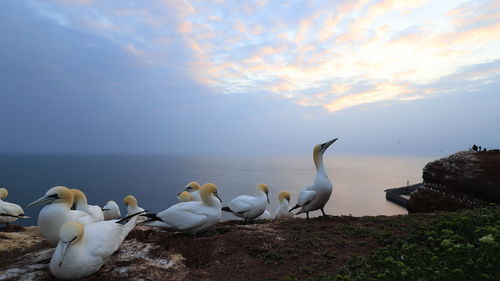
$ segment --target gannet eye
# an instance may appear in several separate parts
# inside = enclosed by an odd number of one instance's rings
[[[46,196],[50,198],[61,199],[57,193],[54,194]]]

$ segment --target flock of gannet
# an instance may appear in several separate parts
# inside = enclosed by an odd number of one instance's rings
[[[177,195],[180,202],[158,213],[148,213],[138,205],[137,199],[131,195],[126,196],[123,201],[127,208],[127,216],[121,219],[120,209],[115,201],[108,201],[104,207],[89,205],[85,194],[80,190],[57,186],[49,189],[44,196],[29,204],[28,207],[44,205],[38,216],[38,226],[43,236],[51,245],[56,247],[49,266],[51,272],[57,279],[76,279],[91,275],[99,270],[106,261],[119,247],[129,232],[138,224],[186,233],[194,236],[198,233],[206,231],[214,227],[221,220],[221,211],[227,211],[247,221],[274,218],[266,207],[269,202],[269,187],[265,184],[257,184],[254,196],[240,195],[230,201],[226,207],[222,207],[222,201],[218,194],[216,185],[209,183],[201,185],[194,181],[187,184]],[[279,193],[279,205],[274,214],[275,219],[293,218],[292,209],[301,208],[297,214],[305,213],[308,219],[310,211],[321,210],[325,216],[324,207],[330,197],[333,187],[326,173],[323,162],[323,155],[329,146],[338,139],[334,139],[325,143],[314,146],[313,157],[316,169],[316,176],[312,185],[304,189],[299,195],[296,206],[290,209],[290,194],[284,191]],[[0,187],[0,223],[9,224],[20,218],[26,218],[21,206],[2,201],[8,194],[6,189]]]

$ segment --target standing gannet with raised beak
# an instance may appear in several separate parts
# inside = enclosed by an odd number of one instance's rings
[[[184,191],[182,192],[178,195],[180,203],[181,202],[186,202],[193,201],[192,198],[192,197],[191,193],[187,191]]]
[[[67,188],[63,186],[57,186],[48,190],[44,196],[28,205],[30,207],[47,204],[47,205],[43,207],[38,216],[38,226],[42,234],[53,246],[57,245],[59,238],[59,231],[61,226],[67,222],[72,221],[76,221],[85,224],[92,223],[94,219],[91,216],[84,212],[79,210],[71,210],[73,202],[73,193]]]
[[[191,201],[201,201],[200,192],[201,187],[199,183],[195,181],[191,181],[193,182],[188,183],[183,190],[179,193],[178,194],[178,198],[182,192],[186,191],[190,193],[192,198]]]
[[[138,208],[138,203],[137,199],[133,196],[131,195],[129,195],[125,197],[123,201],[124,203],[127,207],[127,216],[129,216],[135,213],[146,211],[143,208],[139,207]],[[145,220],[145,218],[141,216],[137,219],[137,222],[141,222]]]
[[[293,213],[289,211],[290,207],[289,208],[290,195],[288,192],[282,191],[284,192],[280,192],[279,197],[280,206],[276,209],[274,216],[274,218],[293,218]]]
[[[121,217],[121,213],[119,207],[115,201],[111,200],[110,200],[102,207],[102,211],[104,216],[104,220],[107,220],[118,219]]]
[[[336,138],[325,143],[316,145],[313,150],[313,157],[316,170],[316,176],[313,184],[306,188],[300,193],[296,206],[291,209],[290,212],[297,208],[302,207],[300,211],[296,214],[306,213],[307,218],[309,218],[309,212],[320,209],[325,217],[324,207],[329,199],[333,189],[333,186],[327,175],[323,162],[323,155],[327,148],[337,140]]]
[[[149,220],[143,223],[143,225],[156,227],[196,235],[196,233],[202,232],[211,228],[219,222],[221,215],[221,201],[217,192],[217,188],[214,184],[208,183],[203,185],[200,191],[201,201],[180,202],[163,211],[156,214],[146,214]]]
[[[269,194],[269,187],[265,184],[258,184],[255,191],[255,196],[242,195],[238,196],[230,201],[227,207],[222,208],[222,210],[228,212],[232,212],[236,216],[243,218],[246,220],[252,220],[258,217],[264,213],[266,207],[266,203],[269,203],[268,192]]]
[[[94,205],[88,205],[87,199],[85,194],[80,190],[76,189],[70,189],[73,194],[74,200],[75,210],[79,210],[84,212],[90,215],[94,220],[94,222],[96,222],[104,220],[104,216],[101,207]]]
[[[119,247],[127,235],[135,226],[138,213],[127,217],[121,220],[102,221],[84,225],[78,222],[71,221],[64,224],[60,229],[58,237],[58,243],[50,262],[50,271],[57,279],[79,279],[90,275],[98,271],[109,258]]]
[[[5,188],[0,188],[0,224],[4,224],[7,225],[14,222],[18,219],[23,218],[30,218],[26,216],[25,217],[23,209],[18,205],[13,203],[3,201],[8,195],[8,190]]]

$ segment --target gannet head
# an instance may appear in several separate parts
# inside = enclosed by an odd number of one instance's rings
[[[71,207],[74,199],[73,194],[67,187],[61,186],[55,186],[48,190],[44,196],[33,202],[28,205],[27,207],[32,207],[40,205],[55,203],[66,203],[70,209]]]
[[[180,195],[183,191],[192,192],[196,191],[201,189],[201,187],[199,183],[195,181],[191,181],[193,182],[189,182],[182,191],[177,194],[178,197],[180,197]]]
[[[336,141],[339,139],[337,138],[336,138],[322,144],[317,144],[319,145],[314,146],[313,151],[313,156],[316,167],[317,166],[319,165],[319,160],[320,158],[328,148],[328,147]]]
[[[125,197],[123,201],[125,205],[133,207],[137,207],[137,200],[134,196],[130,195],[129,195]]]
[[[68,222],[61,226],[59,233],[59,240],[61,243],[61,252],[59,262],[59,266],[61,266],[68,248],[72,244],[76,243],[82,239],[84,232],[84,227],[82,223],[72,221]]]
[[[283,200],[287,200],[289,203],[290,199],[290,194],[288,192],[285,191],[281,192],[280,192],[279,196],[279,200],[281,204],[283,201]]]
[[[212,196],[216,197],[222,204],[222,201],[219,196],[218,194],[216,185],[211,183],[207,183],[203,185],[200,190],[200,196],[203,202],[205,203],[209,203],[211,202],[211,198]]]
[[[0,188],[0,200],[1,200],[5,199],[8,195],[8,190],[5,188]]]
[[[267,201],[269,205],[269,195],[268,197],[269,190],[268,186],[265,184],[261,184],[263,183],[259,184],[258,184],[256,188],[257,192],[261,191],[264,192],[267,198]]]
[[[192,197],[190,192],[186,191],[184,191],[179,194],[179,200],[182,202],[187,202],[192,201]]]

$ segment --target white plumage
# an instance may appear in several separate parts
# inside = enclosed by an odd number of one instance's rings
[[[269,211],[267,210],[265,210],[260,216],[255,219],[258,220],[268,220],[273,218],[273,217]]]
[[[195,181],[189,183],[185,186],[184,190],[179,193],[178,195],[179,197],[181,193],[186,191],[190,193],[191,195],[191,200],[189,201],[201,201],[200,192],[201,187],[199,183]]]
[[[74,200],[75,210],[79,210],[84,212],[88,214],[93,218],[93,222],[96,222],[104,220],[104,216],[101,207],[100,207],[96,205],[88,205],[88,202],[86,196],[81,190],[75,189],[70,189],[73,194],[74,198]]]
[[[129,216],[136,213],[145,211],[144,209],[138,206],[138,202],[136,198],[134,196],[130,195],[129,195],[124,198],[124,203],[127,207],[127,216]],[[145,218],[141,216],[137,219],[137,222],[141,222],[145,220]]]
[[[9,224],[15,222],[17,219],[22,218],[28,218],[28,217],[24,215],[24,211],[23,210],[19,205],[12,203],[3,201],[8,195],[8,191],[4,188],[0,188],[0,224]]]
[[[45,204],[49,204],[42,208],[38,216],[38,226],[42,234],[53,246],[57,245],[59,238],[59,231],[61,226],[67,222],[76,221],[85,224],[93,223],[94,219],[89,215],[82,211],[70,209],[73,203],[73,193],[68,188],[61,186],[57,186],[48,190],[44,196],[28,205],[28,207],[32,207]]]
[[[221,216],[221,202],[218,196],[216,185],[208,183],[203,186],[200,191],[201,202],[197,201],[183,202],[176,204],[165,210],[156,214],[150,214],[146,215],[151,219],[143,223],[143,225],[152,226],[170,230],[177,231],[194,235],[199,232],[201,232],[209,229],[216,225],[219,221]]]
[[[309,212],[320,209],[324,215],[326,215],[323,209],[330,197],[333,190],[333,186],[326,173],[323,162],[323,155],[327,148],[337,140],[337,138],[334,139],[322,144],[316,145],[313,150],[313,157],[316,169],[316,176],[313,184],[308,187],[299,194],[297,205],[290,210],[291,211],[297,208],[301,207],[300,211],[296,214],[306,213],[308,219],[309,217]]]
[[[280,192],[279,196],[279,200],[280,204],[276,210],[274,216],[274,218],[293,218],[293,213],[289,211],[290,207],[289,206],[290,194],[287,192]]]
[[[85,225],[77,222],[68,222],[61,227],[58,239],[58,243],[50,262],[50,271],[57,279],[79,279],[90,275],[98,271],[109,258],[119,247],[127,235],[134,227],[138,216],[134,216],[120,221],[116,220],[102,221]]]
[[[105,220],[119,219],[121,216],[120,208],[119,207],[115,201],[111,200],[107,202],[105,206],[103,206],[102,210],[104,217]]]
[[[227,207],[226,207],[221,210],[232,212],[236,216],[249,220],[255,219],[264,213],[267,203],[269,203],[268,195],[269,189],[266,184],[258,184],[255,191],[255,196],[242,195],[238,196],[230,201]]]

